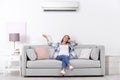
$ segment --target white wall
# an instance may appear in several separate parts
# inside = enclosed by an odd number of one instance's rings
[[[24,45],[27,44],[46,44],[46,42],[41,35],[43,34],[47,34],[51,36],[55,42],[58,41],[60,41],[64,34],[68,34],[80,44],[89,44],[104,45],[106,49],[106,54],[113,55],[120,55],[120,45],[119,47],[120,41],[119,35],[120,33],[119,29],[120,25],[120,0],[70,0],[71,1],[79,1],[80,5],[79,11],[75,12],[43,12],[41,5],[43,1],[51,1],[49,0],[1,0],[0,3],[0,38],[1,36],[0,43],[0,54],[8,54],[11,50],[13,46],[11,45],[13,44],[8,41],[8,36],[6,30],[6,23],[9,22],[27,22],[27,35],[28,39],[26,43],[18,43],[20,48]],[[56,1],[62,1],[60,0],[53,0]]]

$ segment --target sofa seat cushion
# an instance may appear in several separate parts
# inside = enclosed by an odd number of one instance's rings
[[[37,68],[35,69],[40,68],[47,68],[51,69],[54,68],[52,69],[57,68],[61,68],[61,66],[62,62],[58,60],[37,60],[33,61],[27,61],[27,67],[30,68]],[[80,59],[71,59],[70,62],[75,68],[95,68],[100,67],[100,61],[98,60],[94,60]]]
[[[71,65],[72,65],[76,68],[93,68],[100,67],[100,61],[99,60],[95,60],[81,59],[71,59],[70,61]]]
[[[27,67],[30,68],[61,68],[61,63],[62,65],[61,61],[57,60],[36,60],[34,61],[27,61]]]

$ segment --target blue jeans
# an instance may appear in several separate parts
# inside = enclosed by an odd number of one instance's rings
[[[69,64],[70,64],[69,60],[70,60],[69,56],[64,55],[60,55],[59,57],[58,55],[56,59],[62,61],[62,69],[66,69]]]

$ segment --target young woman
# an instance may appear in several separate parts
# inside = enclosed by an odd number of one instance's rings
[[[50,42],[47,36],[45,35],[42,36],[47,40],[49,46],[51,46],[55,47],[54,56],[53,57],[58,60],[62,61],[62,69],[60,73],[63,75],[65,75],[66,72],[65,71],[67,67],[71,70],[74,68],[70,63],[69,60],[71,59],[69,58],[71,54],[74,58],[77,58],[76,53],[75,55],[74,48],[72,48],[78,44],[74,41],[70,40],[70,36],[69,35],[65,35],[62,39],[60,43],[58,42],[59,43],[54,43]]]

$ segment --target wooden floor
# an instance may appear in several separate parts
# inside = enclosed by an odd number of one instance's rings
[[[20,73],[15,72],[17,73],[8,73],[6,74],[0,73],[0,80],[120,80],[120,75],[107,75],[103,77],[22,77],[18,74]]]

